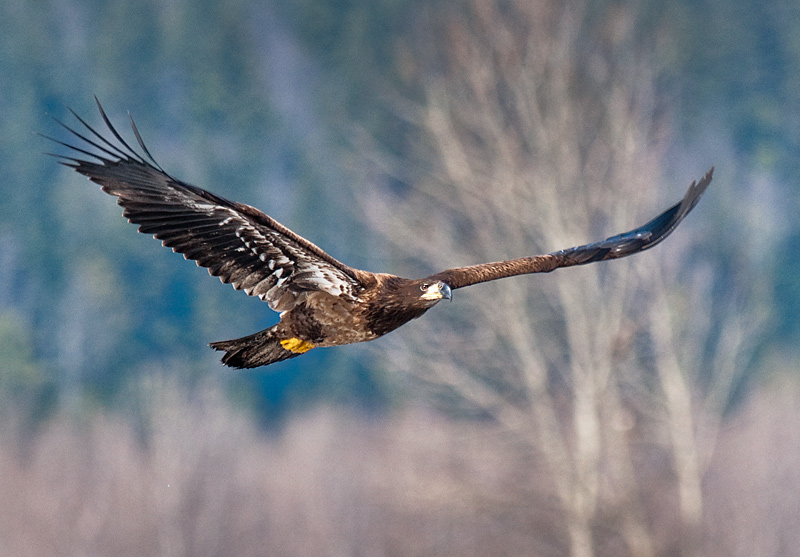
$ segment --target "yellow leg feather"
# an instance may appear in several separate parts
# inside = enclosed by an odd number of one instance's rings
[[[296,338],[282,339],[280,343],[283,347],[285,349],[294,353],[303,354],[316,346],[312,343]]]

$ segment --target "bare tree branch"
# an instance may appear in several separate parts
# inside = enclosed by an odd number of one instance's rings
[[[703,471],[726,403],[751,347],[744,332],[758,330],[750,309],[723,328],[708,367],[709,378],[697,380],[714,339],[711,300],[698,300],[681,320],[672,319],[674,301],[689,287],[663,277],[662,258],[683,256],[669,247],[631,260],[477,286],[459,293],[454,307],[438,308],[391,342],[392,364],[502,425],[523,446],[535,452],[561,506],[571,556],[598,554],[597,527],[610,527],[632,555],[654,555],[673,542],[657,539],[658,526],[642,511],[649,503],[647,477],[637,466],[643,446],[657,447],[667,453],[677,505],[663,510],[682,532],[681,553],[692,556],[702,549]],[[471,1],[466,12],[444,16],[429,33],[434,41],[417,45],[423,68],[424,101],[413,118],[421,132],[411,161],[374,153],[384,171],[409,178],[409,188],[397,195],[367,195],[363,212],[399,258],[417,263],[425,271],[553,251],[631,226],[684,186],[658,187],[664,133],[654,90],[656,79],[645,48],[630,37],[630,17],[623,8],[589,19],[583,3]],[[426,169],[410,178],[408,168]]]

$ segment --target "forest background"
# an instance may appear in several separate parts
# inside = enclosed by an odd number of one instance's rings
[[[321,555],[799,555],[800,426],[800,273],[796,246],[800,237],[800,8],[790,0],[641,2],[525,0],[210,1],[9,0],[0,4],[0,498],[0,547],[4,554]],[[227,197],[254,205],[352,266],[414,277],[458,265],[552,251],[631,229],[681,197],[689,183],[715,165],[715,180],[698,208],[662,247],[628,260],[472,287],[394,334],[371,344],[317,351],[267,369],[235,372],[221,366],[206,342],[246,335],[277,321],[265,305],[225,286],[127,225],[111,198],[42,153],[60,149],[37,134],[66,137],[52,118],[71,121],[67,106],[98,126],[94,94],[124,132],[129,110],[154,156],[171,174]]]

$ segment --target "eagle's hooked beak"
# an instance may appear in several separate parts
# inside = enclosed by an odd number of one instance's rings
[[[440,284],[442,285],[440,290],[441,296],[444,299],[448,299],[446,300],[452,301],[452,291],[451,287],[447,284],[443,282]]]
[[[452,291],[449,285],[441,281],[438,281],[428,287],[422,295],[421,298],[429,301],[445,299],[452,300]]]

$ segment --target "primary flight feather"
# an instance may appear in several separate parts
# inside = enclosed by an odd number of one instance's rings
[[[315,347],[326,347],[373,340],[418,317],[442,299],[450,299],[454,289],[501,278],[624,257],[649,249],[665,239],[695,206],[712,179],[713,167],[700,181],[692,183],[683,199],[643,226],[601,241],[548,254],[446,270],[422,279],[408,279],[388,274],[367,272],[347,266],[254,207],[226,199],[171,177],[153,159],[132,119],[130,123],[140,151],[131,147],[117,132],[98,101],[100,115],[116,143],[98,132],[73,111],[84,132],[57,122],[73,135],[73,143],[50,138],[78,154],[74,156],[57,155],[62,162],[100,185],[105,193],[115,196],[129,222],[139,225],[139,231],[153,236],[233,287],[266,301],[270,308],[280,313],[280,321],[272,327],[242,338],[210,343],[212,348],[225,352],[221,362],[234,368],[253,368],[296,357]]]

